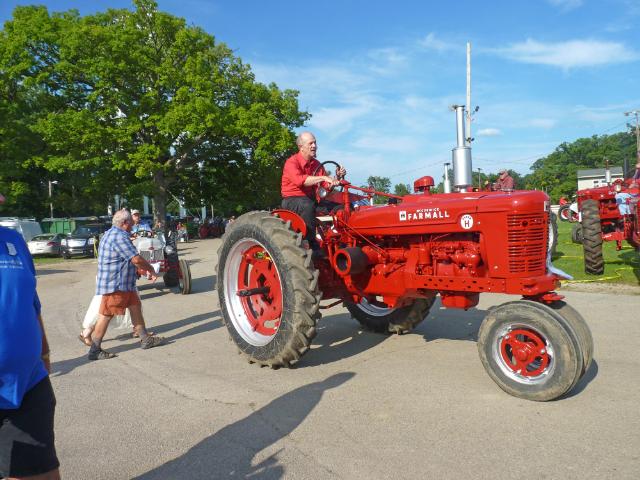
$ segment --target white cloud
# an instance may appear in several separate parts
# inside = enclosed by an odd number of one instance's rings
[[[438,52],[442,52],[454,50],[459,50],[463,48],[460,44],[447,42],[441,40],[436,37],[435,33],[431,32],[425,37],[418,41],[418,46],[430,50],[434,50]]]
[[[550,129],[554,127],[557,123],[558,122],[554,119],[548,118],[534,118],[529,121],[529,125],[532,127],[546,129]]]
[[[547,0],[548,3],[555,7],[559,8],[562,12],[566,12],[580,7],[583,5],[583,0]]]
[[[621,43],[592,40],[576,40],[554,43],[546,43],[527,38],[525,42],[517,43],[505,48],[495,49],[494,52],[505,57],[519,62],[548,65],[567,69],[577,67],[586,67],[609,64],[629,62],[638,59],[638,54]]]
[[[478,130],[477,135],[480,136],[492,137],[493,136],[498,136],[502,135],[502,131],[500,129],[494,128],[486,128]]]
[[[368,66],[372,71],[381,75],[394,74],[408,66],[408,56],[400,52],[397,48],[390,47],[388,48],[382,48],[369,51],[367,55],[371,62]]]
[[[601,106],[597,107],[582,105],[578,105],[573,109],[576,117],[581,120],[584,120],[590,122],[609,122],[614,123],[618,122],[624,124],[625,119],[623,112],[631,110],[633,105],[637,105],[637,101],[633,101],[627,104],[618,104]]]

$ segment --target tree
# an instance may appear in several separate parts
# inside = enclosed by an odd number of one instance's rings
[[[385,177],[374,176],[370,176],[367,180],[368,187],[380,192],[388,193],[390,192],[391,182],[389,178]],[[387,202],[387,198],[382,196],[376,195],[374,198],[374,204],[383,204]]]
[[[532,173],[521,179],[524,185],[519,188],[534,189],[540,189],[546,191],[554,202],[561,196],[569,196],[575,193],[577,186],[577,169],[605,168],[605,159],[608,159],[610,166],[622,166],[625,158],[634,160],[635,154],[635,136],[629,132],[621,132],[613,135],[595,135],[589,138],[581,138],[571,143],[564,142],[557,147],[553,153],[536,161],[531,167]]]
[[[42,92],[55,107],[38,116],[31,129],[44,140],[46,151],[32,161],[50,172],[82,172],[95,180],[97,189],[109,180],[111,193],[153,194],[156,220],[165,221],[165,204],[170,194],[200,202],[232,201],[246,196],[258,204],[273,202],[282,164],[294,146],[293,128],[301,126],[310,116],[298,110],[297,92],[257,83],[248,65],[243,64],[228,47],[197,27],[187,26],[184,20],[159,11],[152,0],[134,0],[134,10],[112,10],[81,18],[75,11],[49,16],[45,7],[17,7],[14,19],[6,24],[7,36],[14,53],[29,67],[15,74],[17,83],[26,81],[30,92]]]
[[[407,195],[411,193],[411,188],[409,184],[396,184],[394,187],[394,194],[401,196]]]

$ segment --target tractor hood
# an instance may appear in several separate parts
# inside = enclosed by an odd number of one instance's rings
[[[442,231],[452,232],[451,224],[458,224],[454,231],[476,231],[474,223],[478,215],[502,212],[508,212],[512,214],[540,213],[549,209],[549,198],[543,191],[514,191],[512,192],[473,192],[463,193],[406,195],[399,203],[381,206],[363,206],[352,214],[348,223],[350,227],[365,235],[421,234],[427,231],[437,233],[443,226]]]

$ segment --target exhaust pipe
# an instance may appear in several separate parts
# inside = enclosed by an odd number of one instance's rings
[[[466,144],[464,115],[465,109],[465,105],[455,105],[451,107],[456,112],[456,123],[457,145],[452,151],[452,160],[454,176],[454,186],[457,191],[464,192],[468,191],[473,184],[472,171],[471,148]]]
[[[341,276],[355,275],[363,272],[370,263],[369,257],[365,254],[361,248],[357,247],[347,247],[337,251],[334,256],[334,262],[336,267],[337,273]]]
[[[450,183],[448,167],[449,167],[450,163],[445,163],[444,166],[444,178],[443,183],[444,193],[451,193],[451,183]]]

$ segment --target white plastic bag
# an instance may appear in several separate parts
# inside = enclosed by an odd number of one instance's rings
[[[86,313],[82,325],[83,329],[93,328],[98,320],[99,308],[101,303],[102,295],[95,295],[92,300]],[[111,320],[109,324],[109,328],[122,329],[131,329],[133,325],[131,319],[129,309],[126,309],[124,315],[115,315]],[[136,293],[139,294],[136,289]]]

